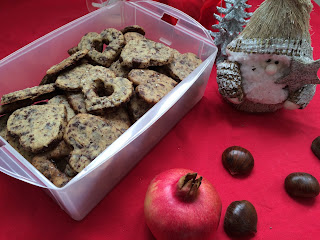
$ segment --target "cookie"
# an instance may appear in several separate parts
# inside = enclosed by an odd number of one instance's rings
[[[22,100],[29,99],[33,99],[42,95],[56,91],[55,84],[48,84],[46,85],[41,86],[37,86],[30,88],[28,88],[21,90],[9,93],[2,96],[1,101],[2,104],[6,104],[16,102]]]
[[[77,47],[78,47],[79,50],[87,50],[89,51],[87,55],[88,59],[94,63],[97,64],[104,65],[108,62],[107,61],[104,55],[102,54],[103,46],[102,38],[100,34],[95,32],[90,32],[88,33],[82,37]]]
[[[19,141],[19,138],[16,138],[12,136],[7,132],[5,137],[4,137],[7,142],[22,156],[28,161],[31,162],[32,158],[36,155],[34,153],[27,151],[22,147]]]
[[[39,158],[41,157],[46,159],[52,162],[57,168],[57,169],[63,173],[65,173],[66,166],[68,165],[68,161],[70,152],[73,150],[72,147],[71,147],[64,142],[66,141],[61,141],[56,147],[46,152],[39,154],[38,153],[35,157]],[[67,176],[69,176],[68,173]]]
[[[66,144],[65,141],[61,141],[55,148],[51,150],[41,154],[36,155],[39,156],[44,156],[52,162],[53,162],[58,169],[59,170],[66,175],[71,178],[75,176],[77,173],[73,170],[72,169],[68,163],[69,157],[70,154],[73,149],[73,148]]]
[[[48,93],[31,98],[27,99],[21,100],[14,102],[8,104],[0,105],[0,115],[5,114],[11,113],[20,108],[21,108],[34,104],[40,104],[40,102],[42,102],[52,98],[60,93],[57,89],[56,90],[50,93]]]
[[[102,36],[103,42],[108,46],[104,49],[103,53],[103,57],[104,56],[110,61],[105,66],[109,67],[115,60],[119,55],[125,43],[124,37],[121,31],[119,31],[113,28],[109,28],[104,30],[99,34]]]
[[[122,66],[126,66],[132,68],[146,68],[150,66],[161,66],[167,64],[171,62],[173,58],[173,50],[161,43],[159,43],[146,39],[140,40],[133,40],[128,42],[125,46],[122,51],[119,59]]]
[[[5,139],[7,132],[7,121],[10,115],[8,113],[7,115],[1,116],[0,117],[0,136]]]
[[[129,32],[124,34],[125,43],[127,43],[132,40],[141,40],[146,38],[141,34],[136,32]]]
[[[85,100],[84,96],[82,92],[67,92],[67,98],[69,103],[71,107],[74,111],[76,113],[87,113],[86,107],[85,104]]]
[[[58,73],[77,63],[80,59],[84,58],[88,53],[89,52],[87,49],[83,49],[73,54],[69,57],[65,59],[61,62],[53,66],[49,69],[46,71],[47,75],[57,74]]]
[[[125,107],[119,107],[114,111],[106,113],[103,117],[104,118],[111,124],[114,126],[116,126],[122,133],[126,131],[131,125],[131,123],[129,115]]]
[[[134,69],[130,71],[128,75],[128,79],[133,82],[133,84],[137,86],[138,85],[147,83],[151,81],[157,80],[163,82],[167,82],[172,83],[176,86],[177,82],[171,78],[165,75],[153,70],[147,69]]]
[[[78,46],[75,46],[71,48],[67,50],[67,51],[70,56],[74,54],[79,51],[79,50]]]
[[[195,54],[191,53],[180,54],[178,51],[175,51],[173,59],[173,61],[166,66],[172,78],[176,80],[181,81],[185,78],[202,63],[202,60],[198,58]]]
[[[22,100],[7,104],[1,105],[0,106],[0,115],[5,114],[11,113],[20,108],[28,106],[32,104],[33,102],[33,100],[31,99],[24,99],[26,100]]]
[[[61,187],[65,186],[70,180],[70,179],[66,174],[62,172],[57,168],[55,164],[52,163],[49,159],[44,156],[35,156],[32,160],[32,165],[47,178],[56,186],[60,188]]]
[[[43,85],[48,84],[55,83],[55,82],[57,78],[57,74],[46,74],[42,79],[39,85]]]
[[[140,34],[144,36],[145,35],[145,31],[141,26],[137,25],[129,25],[131,26],[126,26],[125,28],[120,31],[124,34],[131,32],[135,32]]]
[[[69,163],[73,170],[79,172],[83,170],[93,160],[103,151],[117,139],[122,133],[119,129],[112,125],[106,120],[101,117],[96,116],[89,114],[77,114],[68,124],[64,136],[65,141],[74,148],[69,159]]]
[[[149,69],[165,75],[169,77],[171,77],[171,76],[166,66],[154,66],[147,68]]]
[[[103,44],[101,35],[99,33],[93,32],[89,32],[82,37],[77,47],[79,51],[80,50],[85,50],[83,49],[89,50],[89,51],[94,49],[99,52],[102,52],[103,48]]]
[[[64,95],[57,95],[48,101],[48,104],[57,105],[61,104],[65,106],[67,111],[67,121],[68,121],[73,117],[75,116],[75,112],[74,111],[71,107],[68,101],[66,96]]]
[[[129,73],[131,69],[121,66],[121,64],[119,60],[118,60],[114,62],[113,62],[109,68],[109,69],[115,73],[116,77],[120,77],[127,78],[128,74]]]
[[[78,66],[59,75],[55,83],[57,87],[65,91],[80,91],[81,89],[81,80],[88,78],[90,70],[93,66],[89,64],[82,64]]]
[[[45,150],[55,145],[62,139],[67,122],[66,117],[67,113],[64,105],[53,105],[48,104],[44,105],[34,105],[19,109],[12,113],[8,120],[7,125],[7,129],[9,133],[13,136],[18,138],[21,145],[25,150],[30,152],[37,153]]]
[[[128,79],[119,77],[115,77],[115,74],[111,70],[96,66],[90,70],[91,77],[92,78],[82,82],[82,91],[85,97],[86,110],[89,112],[99,111],[104,110],[110,108],[117,107],[129,100],[133,92],[133,88],[132,84]]]
[[[139,119],[150,109],[151,109],[152,105],[149,104],[144,100],[135,95],[133,96],[128,104],[128,109],[131,116],[132,122],[136,122]]]
[[[66,142],[62,140],[62,141],[59,142],[57,146],[50,150],[46,152],[40,154],[37,156],[46,156],[46,158],[50,159],[55,160],[66,157],[69,155],[72,150],[72,149],[70,146],[66,144]]]
[[[93,32],[86,34],[81,40],[78,45],[78,49],[85,49],[89,50],[88,55],[89,59],[96,64],[103,65],[101,66],[109,67],[113,61],[117,58],[124,44],[124,39],[123,34],[119,31],[112,28],[103,30],[100,34]],[[102,53],[103,43],[108,44],[108,45]]]
[[[163,97],[173,89],[176,84],[175,83],[161,82],[154,80],[156,81],[151,81],[145,84],[140,84],[142,85],[137,86],[136,91],[138,95],[148,103],[151,104],[155,104],[160,101]]]
[[[74,171],[70,165],[70,164],[67,163],[65,167],[63,172],[69,177],[72,178],[78,174],[78,172]]]
[[[132,69],[128,75],[128,78],[136,85],[138,85],[135,90],[139,97],[143,99],[150,104],[155,104],[158,102],[169,92],[178,84],[171,78],[157,72],[150,70]]]

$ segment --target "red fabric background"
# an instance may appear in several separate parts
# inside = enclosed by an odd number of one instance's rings
[[[144,239],[154,239],[144,222],[143,211],[143,201],[148,184],[156,174],[170,168],[180,167],[193,169],[211,181],[219,193],[223,204],[221,220],[215,239],[229,239],[223,230],[223,220],[227,206],[233,201],[246,199],[253,203],[258,213],[258,231],[254,239],[279,239],[286,240],[301,239],[308,240],[319,239],[320,229],[320,198],[301,200],[293,199],[286,194],[283,183],[286,176],[291,172],[300,171],[308,172],[320,180],[320,160],[315,157],[310,149],[311,141],[320,135],[320,93],[318,92],[306,110],[290,111],[281,110],[275,113],[265,114],[249,114],[236,111],[223,102],[217,90],[215,69],[213,69],[204,97],[174,128],[100,203],[82,222],[76,222],[63,212],[55,202],[46,195],[41,189],[14,179],[4,174],[0,174],[0,223],[1,227],[0,239],[115,239],[119,240]],[[87,13],[85,0],[52,1],[30,0],[0,0],[0,59],[47,33]],[[247,178],[235,178],[230,176],[221,164],[221,155],[224,149],[232,145],[240,145],[250,150],[255,159],[255,166],[252,173]],[[216,8],[208,3],[217,1],[186,0],[180,1],[168,0],[164,2],[179,8],[199,20],[208,28],[215,22],[212,15]],[[320,8],[314,3],[314,10],[311,15],[312,36],[315,59],[320,58]],[[260,0],[247,0],[255,7],[263,1]]]

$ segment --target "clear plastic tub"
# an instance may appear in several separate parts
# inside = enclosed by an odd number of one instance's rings
[[[75,220],[82,220],[104,197],[148,152],[203,96],[215,59],[217,50],[207,30],[202,27],[199,23],[180,11],[166,5],[151,1],[139,1],[133,2],[119,1],[110,5],[105,6],[82,17],[50,33],[19,50],[0,61],[0,95],[17,90],[38,85],[48,68],[67,57],[66,50],[76,45],[85,33],[94,31],[99,32],[110,27],[121,29],[126,26],[135,24],[143,26],[146,31],[146,37],[155,41],[162,42],[182,52],[192,52],[196,54],[202,59],[203,63],[133,125],[102,153],[85,169],[62,188],[57,188],[2,138],[0,136],[0,171],[13,177],[42,188],[59,204],[61,208]],[[165,13],[179,20],[175,26],[169,24],[161,19]],[[94,6],[101,6],[102,1],[94,1],[99,4],[88,5],[88,10],[95,10]]]

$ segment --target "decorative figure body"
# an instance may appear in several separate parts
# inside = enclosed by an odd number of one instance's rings
[[[314,61],[312,55],[311,40],[309,30],[309,25],[310,13],[313,7],[310,0],[265,0],[253,14],[249,22],[240,35],[227,45],[226,51],[228,59],[217,64],[217,79],[219,90],[223,97],[229,101],[236,109],[249,112],[272,112],[281,108],[292,109],[305,108],[312,99],[315,93],[316,87],[320,82],[317,76],[317,72],[320,66],[320,60]]]

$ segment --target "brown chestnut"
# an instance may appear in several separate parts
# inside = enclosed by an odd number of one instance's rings
[[[240,201],[235,201],[230,204],[227,209],[224,220],[224,229],[226,233],[230,236],[235,237],[246,236],[251,235],[257,232],[257,213],[255,208],[250,202],[246,200]]]
[[[231,175],[244,175],[250,173],[254,166],[254,159],[251,153],[246,149],[239,146],[233,146],[228,148],[223,152],[222,157],[222,162],[224,167],[229,171]]]
[[[318,159],[320,159],[320,136],[316,138],[315,138],[312,143],[311,145],[311,149],[313,153],[317,156]]]
[[[320,189],[318,180],[313,176],[310,174],[302,172],[295,172],[288,175],[285,180],[285,188],[288,194],[294,197],[316,197],[319,193]]]

